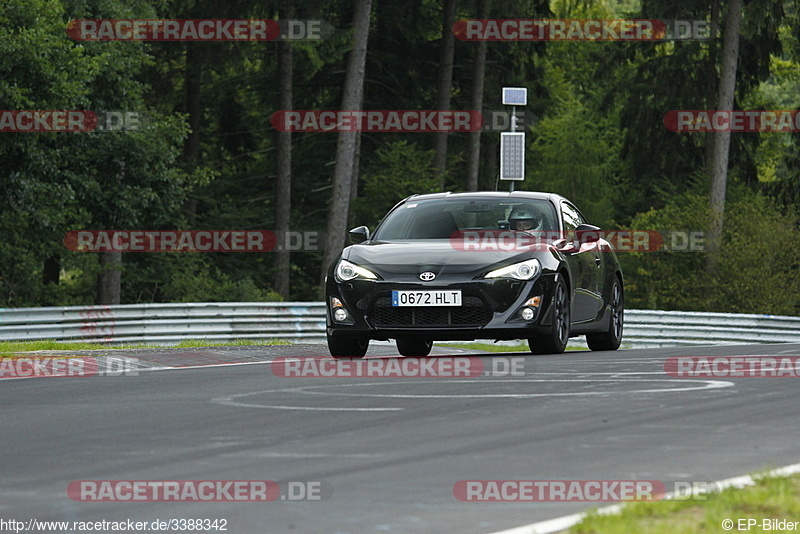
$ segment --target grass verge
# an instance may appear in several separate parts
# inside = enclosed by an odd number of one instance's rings
[[[694,534],[700,532],[716,533],[729,531],[768,532],[800,530],[800,475],[785,476],[754,476],[755,485],[739,489],[731,488],[705,494],[705,501],[694,497],[690,499],[631,503],[625,505],[619,514],[604,514],[592,512],[578,524],[566,531],[572,534],[621,534],[636,533],[659,534]],[[775,524],[776,520],[785,521],[790,525],[785,525]]]
[[[257,340],[244,339],[220,341],[212,341],[199,339],[181,341],[177,344],[168,346],[152,344],[111,344],[76,342],[64,342],[49,340],[44,340],[17,342],[0,342],[0,356],[6,356],[22,352],[49,350],[97,350],[151,348],[190,348],[224,346],[285,345],[292,344],[288,341],[279,339]]]
[[[511,345],[500,345],[488,343],[482,343],[476,342],[474,343],[435,343],[435,346],[440,347],[460,348],[462,349],[479,350],[491,352],[529,352],[530,350],[527,344]]]
[[[497,344],[476,342],[472,343],[440,343],[436,342],[435,346],[440,347],[463,348],[461,349],[479,350],[491,352],[500,352],[504,353],[509,352],[525,352],[530,353],[530,349],[527,343],[522,343],[515,345],[501,345]],[[578,348],[568,347],[566,351],[576,351],[587,350],[583,348]]]

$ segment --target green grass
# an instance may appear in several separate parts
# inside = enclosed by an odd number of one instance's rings
[[[474,350],[481,350],[491,352],[530,352],[530,349],[527,343],[521,343],[517,345],[502,345],[486,343],[473,342],[475,343],[435,343],[435,346],[440,347],[446,347],[467,349]],[[587,350],[582,348],[567,348],[567,351],[576,351]]]
[[[629,503],[624,506],[621,513],[607,515],[591,512],[582,522],[567,530],[573,534],[626,534],[631,533],[672,534],[719,533],[727,531],[721,526],[724,519],[733,520],[733,531],[738,532],[738,521],[742,520],[743,528],[749,518],[758,521],[746,532],[779,532],[783,530],[762,529],[763,519],[775,519],[793,522],[800,521],[800,474],[787,477],[755,476],[756,485],[739,489],[731,488],[708,494],[706,500],[679,500]]]
[[[480,343],[476,342],[474,343],[435,343],[435,346],[440,347],[446,347],[467,349],[474,350],[480,350],[492,352],[531,352],[527,344],[522,344],[510,346],[508,345],[501,345],[486,343]]]
[[[35,341],[13,342],[0,342],[0,354],[11,354],[19,352],[23,352],[45,350],[87,350],[108,348],[106,345],[81,342],[61,342],[49,340],[39,340]]]
[[[140,348],[190,348],[223,346],[288,345],[292,343],[288,341],[279,339],[257,340],[241,339],[226,341],[214,341],[199,339],[181,341],[177,344],[167,346],[151,344],[113,344],[78,342],[63,342],[51,340],[44,340],[17,342],[0,342],[0,355],[34,351],[51,350],[67,350],[71,351],[84,350],[131,349]]]
[[[275,339],[261,340],[241,339],[226,341],[211,341],[200,339],[194,340],[186,340],[168,348],[187,348],[204,347],[227,346],[262,346],[285,345],[289,345],[293,344],[289,340]]]

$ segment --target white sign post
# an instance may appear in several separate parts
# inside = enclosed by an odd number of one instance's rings
[[[502,105],[512,105],[511,132],[502,132],[500,150],[500,180],[510,180],[510,191],[514,192],[514,181],[524,181],[525,163],[525,132],[516,132],[516,106],[523,106],[527,104],[527,88],[503,87],[502,92]]]

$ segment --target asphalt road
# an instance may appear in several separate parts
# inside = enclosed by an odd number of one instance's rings
[[[672,356],[800,355],[800,345],[787,344],[565,353],[557,356],[473,353],[469,364],[498,369],[516,361],[518,376],[475,376],[463,378],[282,377],[269,362],[277,357],[326,355],[323,345],[207,349],[179,352],[128,351],[144,368],[235,363],[231,365],[175,370],[143,370],[136,375],[81,378],[43,378],[0,381],[0,444],[0,519],[68,521],[151,521],[184,518],[226,519],[229,533],[486,533],[561,516],[599,505],[585,502],[463,502],[454,497],[454,486],[461,480],[656,480],[668,486],[675,481],[711,481],[798,462],[800,455],[797,422],[800,388],[794,378],[675,378],[664,373],[665,360]],[[312,483],[307,489],[320,488],[321,500],[253,502],[80,502],[67,496],[69,482],[83,480],[263,480]],[[436,357],[466,354],[462,350],[434,348]],[[368,356],[395,354],[390,346],[371,348]]]

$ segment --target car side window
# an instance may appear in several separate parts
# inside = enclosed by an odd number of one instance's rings
[[[561,207],[563,224],[566,235],[565,237],[570,241],[576,240],[575,230],[579,225],[587,223],[575,206],[574,208],[570,203],[563,202]]]

